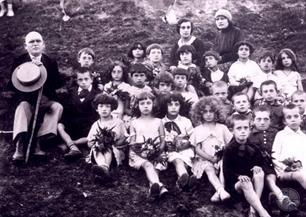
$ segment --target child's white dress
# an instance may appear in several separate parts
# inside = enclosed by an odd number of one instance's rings
[[[203,124],[196,127],[190,139],[191,144],[196,147],[199,146],[201,149],[203,151],[212,157],[214,157],[217,151],[222,150],[226,144],[228,144],[232,138],[232,135],[226,126],[222,124],[216,123],[216,124],[213,130],[208,130]],[[196,156],[193,163],[192,170],[193,173],[198,179],[201,178],[207,166],[213,166],[217,169],[221,168],[220,167],[220,161],[214,164],[211,162],[203,158],[196,154]]]
[[[274,73],[276,77],[277,81],[276,79],[278,89],[282,95],[283,94],[286,98],[290,98],[294,91],[295,92],[298,88],[298,81],[302,80],[300,74],[296,71],[291,71],[288,75],[282,70],[276,70]]]

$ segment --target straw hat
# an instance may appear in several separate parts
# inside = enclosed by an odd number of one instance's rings
[[[12,82],[15,88],[22,92],[32,92],[37,90],[41,88],[44,84],[47,78],[47,72],[45,68],[42,64],[38,66],[32,62],[27,62],[18,66],[14,71],[12,75]]]

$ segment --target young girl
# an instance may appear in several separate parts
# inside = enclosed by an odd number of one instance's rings
[[[182,111],[184,104],[184,99],[181,94],[177,93],[173,93],[168,95],[164,101],[164,105],[166,108],[167,114],[162,120],[165,130],[165,138],[166,148],[168,152],[168,162],[173,164],[176,170],[178,177],[177,186],[182,189],[188,185],[188,183],[190,188],[194,184],[195,178],[194,176],[189,177],[188,173],[187,168],[192,166],[192,159],[194,156],[194,152],[190,145],[189,136],[192,134],[193,128],[191,121],[187,118],[180,115]]]
[[[113,115],[121,119],[122,119],[124,113],[127,106],[129,102],[130,95],[129,94],[131,86],[127,83],[128,81],[128,73],[127,68],[122,61],[115,61],[110,67],[108,73],[109,78],[109,82],[105,84],[104,88],[104,92],[113,96],[118,100],[118,108],[112,112]]]
[[[290,49],[286,48],[280,51],[277,57],[275,69],[277,70],[273,73],[275,74],[277,79],[278,89],[279,89],[281,94],[283,94],[288,101],[289,101],[291,96],[293,92],[297,90],[302,90],[303,92],[303,88],[300,74],[299,74],[296,62],[296,56],[294,52]]]
[[[136,104],[134,113],[137,119],[132,120],[130,128],[130,152],[129,165],[134,168],[137,169],[143,168],[145,172],[150,185],[150,195],[153,197],[158,197],[162,195],[167,192],[167,190],[160,181],[158,174],[157,169],[161,170],[160,163],[157,163],[157,158],[159,158],[164,149],[165,144],[164,141],[165,134],[163,126],[161,119],[153,117],[152,113],[153,109],[154,95],[149,92],[143,92],[137,97]]]
[[[230,197],[229,193],[225,191],[223,183],[223,174],[221,169],[220,174],[220,179],[217,175],[217,172],[220,167],[220,154],[225,145],[232,139],[232,135],[226,126],[218,123],[219,114],[220,110],[220,104],[219,100],[212,96],[201,98],[194,106],[191,113],[194,124],[199,126],[194,128],[194,130],[190,138],[191,145],[195,147],[196,156],[192,170],[193,173],[199,180],[205,171],[209,180],[217,192],[211,197],[211,201],[214,202],[222,201],[227,199]]]
[[[124,158],[123,152],[118,148],[124,144],[126,131],[123,121],[117,118],[114,118],[111,114],[112,111],[116,109],[118,104],[116,99],[114,97],[104,94],[98,94],[93,101],[93,105],[99,115],[99,120],[96,121],[92,126],[87,137],[88,141],[88,146],[91,150],[89,155],[86,160],[89,163],[93,164],[92,169],[95,174],[99,177],[106,180],[110,178],[109,172],[114,156],[119,166]]]
[[[139,42],[135,42],[130,49],[127,55],[130,59],[131,60],[130,63],[133,64],[137,63],[141,63],[143,62],[146,55],[145,52],[146,48],[143,44]]]

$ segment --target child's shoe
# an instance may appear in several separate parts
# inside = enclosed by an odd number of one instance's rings
[[[222,201],[221,200],[218,192],[213,193],[215,194],[210,198],[210,201],[214,203]]]
[[[1,9],[0,13],[0,17],[3,17],[5,15],[6,11],[5,9]]]
[[[291,200],[288,196],[284,196],[282,200],[280,201],[280,205],[281,209],[287,212],[290,212],[297,211],[297,205],[292,201]]]
[[[160,193],[159,196],[162,197],[163,197],[168,194],[168,191],[166,187],[164,186],[163,185],[160,189]]]
[[[81,157],[82,157],[82,153],[81,152],[76,145],[72,143],[73,144],[69,145],[70,151],[64,155],[64,157],[65,159],[70,161],[71,160],[75,160]]]
[[[195,175],[191,175],[189,178],[188,187],[191,188],[192,188],[197,185],[198,181]]]
[[[154,198],[156,198],[160,195],[161,189],[160,185],[157,183],[153,183],[150,188],[150,196]]]
[[[9,17],[13,17],[14,16],[13,5],[12,4],[8,4],[7,7],[8,7],[7,16]]]
[[[18,140],[16,143],[16,148],[14,153],[12,157],[13,162],[19,162],[24,161],[24,145],[21,140]]]
[[[178,178],[177,183],[178,187],[182,189],[188,184],[189,179],[189,175],[186,173],[183,174],[183,175]]]
[[[96,175],[100,177],[102,179],[104,180],[102,181],[106,181],[110,179],[110,175],[108,169],[102,166],[94,165],[92,167],[92,172]]]

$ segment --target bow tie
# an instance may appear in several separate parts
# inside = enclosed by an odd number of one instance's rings
[[[79,96],[82,100],[82,98],[86,98],[88,96],[89,92],[87,89],[83,89],[79,92]]]

